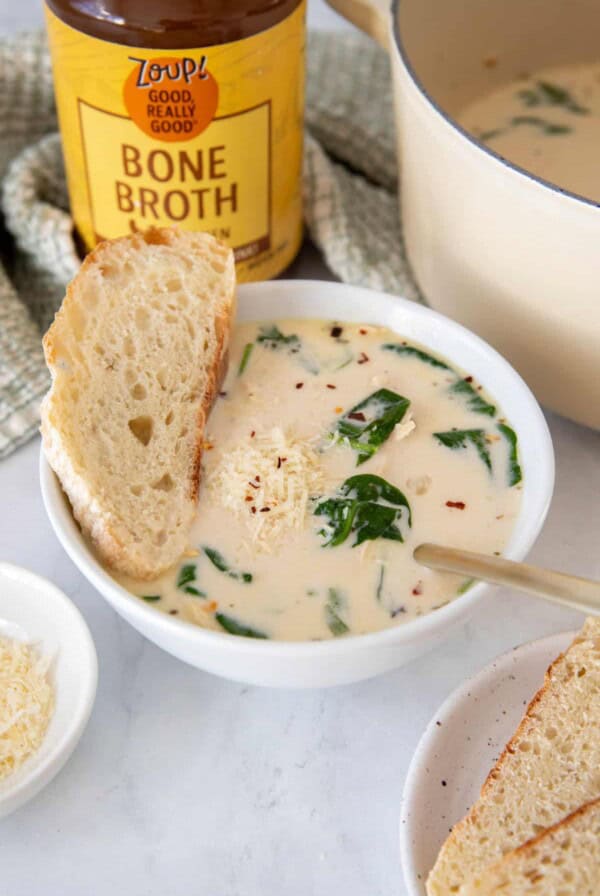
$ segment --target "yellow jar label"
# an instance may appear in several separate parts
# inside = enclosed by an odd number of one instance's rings
[[[185,229],[209,231],[234,248],[239,280],[267,279],[279,273],[294,257],[301,239],[301,176],[304,60],[304,2],[290,16],[272,28],[244,40],[203,49],[162,50],[128,47],[99,40],[70,28],[47,9],[57,102],[73,218],[88,249],[100,240],[151,227],[177,225]]]

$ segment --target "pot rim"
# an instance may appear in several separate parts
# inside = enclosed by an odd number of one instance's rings
[[[515,164],[480,142],[467,131],[461,127],[459,123],[446,113],[428,92],[415,71],[402,40],[399,18],[399,11],[402,0],[392,0],[390,13],[391,18],[390,29],[393,40],[393,45],[403,65],[417,90],[444,122],[462,137],[466,139],[470,145],[505,168],[533,183],[546,189],[559,196],[594,209],[600,208],[600,201],[595,201],[561,187]]]

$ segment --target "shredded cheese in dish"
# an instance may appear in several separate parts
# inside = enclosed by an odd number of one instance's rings
[[[310,497],[321,493],[323,488],[323,474],[316,449],[310,441],[299,439],[277,427],[265,432],[256,432],[245,441],[224,454],[219,464],[207,477],[207,487],[219,503],[245,522],[254,549],[268,554],[293,531],[301,531],[304,527]]]
[[[47,677],[49,660],[40,656],[35,647],[0,637],[0,781],[13,773],[40,748],[54,708],[54,696]]]

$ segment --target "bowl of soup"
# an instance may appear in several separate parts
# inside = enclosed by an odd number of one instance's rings
[[[404,239],[413,272],[428,303],[483,336],[515,366],[544,405],[581,423],[600,429],[600,380],[597,361],[600,350],[600,306],[597,295],[600,278],[600,177],[597,157],[600,140],[600,91],[597,31],[599,8],[594,0],[393,0],[328,0],[336,8],[377,37],[390,53],[394,93]]]
[[[153,581],[134,581],[104,568],[80,532],[56,478],[42,455],[41,482],[45,505],[58,538],[83,574],[118,612],[151,641],[193,666],[236,680],[271,686],[320,687],[361,680],[397,667],[440,643],[469,615],[488,586],[424,568],[413,559],[413,548],[426,540],[522,560],[533,543],[545,518],[553,488],[553,453],[547,426],[534,397],[512,367],[483,341],[459,325],[422,306],[370,290],[335,283],[282,281],[240,286],[227,374],[207,422],[198,507],[186,552],[172,569]]]

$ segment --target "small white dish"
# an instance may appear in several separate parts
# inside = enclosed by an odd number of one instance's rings
[[[43,655],[52,659],[48,673],[54,693],[55,707],[41,748],[13,774],[0,781],[0,819],[14,811],[39,792],[64,766],[78,742],[88,721],[94,701],[97,682],[97,659],[94,644],[87,626],[79,611],[63,592],[46,580],[24,569],[5,563],[0,563],[0,636],[35,644]]]
[[[575,633],[567,632],[530,642],[500,656],[451,694],[431,720],[419,743],[408,772],[402,799],[400,829],[401,862],[408,896],[425,896],[425,880],[451,827],[464,816],[477,798],[485,778],[516,729],[529,702],[543,683],[545,671],[553,660],[569,645]]]
[[[278,687],[323,687],[363,680],[398,667],[441,643],[466,619],[489,586],[481,582],[439,610],[393,628],[367,634],[322,641],[291,642],[245,638],[206,629],[161,612],[123,589],[102,566],[82,535],[56,477],[42,453],[40,460],[41,489],[46,510],[58,539],[81,572],[119,614],[154,643],[189,664],[224,677],[251,684]],[[524,478],[521,508],[504,555],[513,560],[523,560],[540,531],[548,509],[554,485],[554,455],[545,418],[527,386],[509,364],[487,344],[460,325],[413,301],[342,283],[282,280],[242,285],[238,291],[238,321],[266,321],[282,318],[323,318],[328,320],[363,322],[382,325],[441,354],[476,377],[489,390],[518,434]]]

